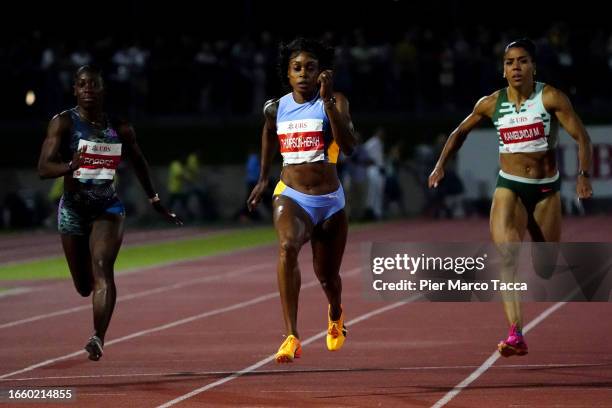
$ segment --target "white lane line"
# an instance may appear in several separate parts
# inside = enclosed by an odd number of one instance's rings
[[[474,381],[479,377],[499,359],[500,355],[498,351],[495,351],[487,360],[467,377],[457,385],[442,398],[435,403],[431,408],[441,408],[449,402]],[[547,309],[539,315],[522,329],[524,333],[526,333],[545,319],[561,307],[567,303],[565,302],[558,302]]]
[[[252,372],[256,370],[260,367],[274,360],[275,355],[273,354],[243,369],[212,383],[206,385],[158,406],[157,408],[166,408],[179,403],[194,396],[231,381],[241,376]],[[379,308],[364,314],[346,323],[349,327],[375,316],[396,308],[415,300],[423,295],[418,295],[412,297],[405,301],[398,302]],[[306,346],[311,343],[327,335],[327,331],[325,330],[301,342],[302,346]]]
[[[206,283],[212,281],[224,279],[241,275],[252,272],[256,270],[273,267],[274,263],[265,263],[267,264],[252,265],[232,272],[203,277],[168,285],[117,297],[117,303],[177,289],[197,284]],[[91,304],[88,304],[60,310],[53,312],[42,314],[6,323],[0,324],[0,329],[12,327],[44,319],[63,315],[83,310],[91,310]]]
[[[0,382],[23,382],[32,381],[39,382],[44,381],[67,380],[90,379],[102,379],[132,377],[182,377],[187,378],[211,376],[225,376],[233,374],[233,371],[198,371],[190,372],[180,371],[178,372],[136,373],[114,374],[101,374],[66,376],[53,376],[16,378],[0,379]],[[304,374],[315,373],[323,373],[344,372],[348,373],[404,371],[441,371],[474,369],[479,366],[474,365],[456,365],[452,366],[424,366],[389,368],[385,367],[337,368],[329,368],[285,369],[275,369],[261,370],[249,374],[254,375],[269,375],[289,373],[300,373]],[[497,366],[492,366],[490,370],[524,369],[587,368],[593,368],[609,365],[606,363],[568,363],[566,364],[559,363],[555,364],[521,364]],[[183,363],[187,360],[156,360],[156,363],[166,362],[179,363]],[[192,362],[195,360],[188,360]]]
[[[218,257],[223,257],[234,254],[238,256],[243,253],[253,250],[262,249],[273,245],[273,243],[264,243],[243,248],[226,250],[211,255],[197,256],[191,257],[159,263],[147,266],[141,266],[118,270],[115,271],[117,280],[117,278],[130,275],[184,264],[193,262],[213,260]],[[69,279],[47,285],[36,286],[30,287],[34,291],[51,290],[60,287],[66,286]],[[18,295],[27,293],[29,292],[23,292],[19,293],[15,293],[12,295]],[[0,265],[1,270],[2,265]]]
[[[5,291],[0,292],[0,298],[22,294],[27,293],[29,293],[36,290],[36,288],[32,287],[14,287],[16,288],[12,288]]]
[[[59,235],[55,235],[56,241],[48,241],[42,245],[34,244],[33,246],[26,241],[21,249],[11,248],[0,249],[0,257],[4,257],[7,253],[13,256],[24,254],[29,254],[32,250],[32,246],[36,247],[38,252],[48,252],[48,255],[34,256],[13,261],[0,262],[0,268],[16,266],[24,263],[49,261],[64,257],[61,247],[61,243]],[[156,233],[153,229],[150,233],[128,233],[125,237],[122,249],[132,248],[136,248],[149,245],[164,244],[183,241],[207,238],[222,234],[231,230],[223,230],[203,232],[197,232],[192,235],[187,234],[179,236],[169,236],[159,239],[153,238],[147,241],[147,237]],[[138,237],[133,234],[139,234],[145,237],[144,239]]]
[[[258,269],[262,269],[272,267],[273,263],[256,265],[251,266],[229,273],[203,277],[170,285],[163,286],[156,288],[121,296],[117,298],[117,302],[135,299],[150,295],[181,288],[187,286],[236,276],[251,272]],[[43,319],[62,315],[82,310],[90,310],[92,306],[88,304],[39,315],[11,322],[0,324],[0,329],[11,327],[26,323]]]
[[[0,324],[0,330],[6,328],[12,327],[44,319],[90,309],[92,305],[88,304],[37,315],[27,318]],[[134,299],[190,285],[210,281],[213,277],[203,277],[173,285],[164,290],[165,286],[158,288],[117,297],[117,302]],[[187,259],[179,261],[173,261],[166,264],[157,264],[152,266],[141,268],[137,268],[122,272],[117,276],[123,276],[128,274],[179,265],[185,262],[191,262],[195,259]],[[54,284],[41,287],[23,288],[29,290],[14,294],[25,293],[49,289],[54,287],[66,285],[64,283]],[[236,276],[244,273],[237,271],[232,273],[224,275],[214,275],[217,277],[223,278]],[[259,266],[264,267],[274,266],[274,263],[259,264]],[[238,253],[255,248],[251,247],[235,251]],[[200,257],[203,261],[218,255]],[[2,298],[2,292],[0,292],[0,298]],[[260,247],[269,246],[265,244]]]
[[[278,297],[278,290],[264,295],[253,298],[249,300],[221,308],[215,309],[175,321],[167,324],[136,332],[113,340],[106,343],[105,347],[156,332],[168,329],[195,321],[201,319],[239,309]],[[25,368],[1,375],[0,379],[11,377],[15,375],[31,371],[35,369],[53,364],[86,353],[83,349],[72,353],[51,359],[46,360],[36,364],[31,365]],[[319,281],[315,279],[303,285],[301,289],[305,289],[320,285]],[[344,277],[355,275],[361,270],[361,267],[356,267],[341,275]]]

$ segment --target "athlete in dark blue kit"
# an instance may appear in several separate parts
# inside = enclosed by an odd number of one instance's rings
[[[102,356],[105,336],[115,306],[116,292],[114,277],[114,264],[122,242],[125,210],[115,191],[115,172],[123,155],[131,160],[136,174],[154,209],[171,222],[181,226],[181,219],[161,205],[150,178],[148,164],[137,143],[134,130],[127,121],[111,121],[103,111],[104,84],[100,71],[92,66],[81,66],[74,75],[74,94],[77,100],[77,106],[58,114],[50,121],[39,159],[38,170],[41,178],[51,178],[64,177],[64,192],[58,208],[58,225],[64,251],[73,281],[78,293],[85,297],[93,293],[93,307],[94,333],[85,346],[91,360],[97,361]]]

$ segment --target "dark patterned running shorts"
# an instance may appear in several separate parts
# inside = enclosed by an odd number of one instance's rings
[[[117,214],[125,217],[125,209],[122,203],[117,196],[112,187],[100,186],[76,192],[65,192],[60,201],[58,211],[58,229],[61,234],[74,235],[86,235],[90,233],[94,221],[103,214]]]

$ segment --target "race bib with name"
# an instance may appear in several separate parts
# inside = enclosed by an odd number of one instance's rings
[[[324,147],[323,119],[304,119],[279,122],[277,125],[277,133],[279,138],[280,150],[285,164],[295,164],[320,161],[325,160]]]
[[[542,118],[538,115],[527,113],[518,115],[508,115],[499,119],[499,136],[504,145],[504,152],[515,152],[548,150],[548,144],[545,132],[545,127]]]
[[[78,145],[79,151],[86,145],[86,150],[81,155],[83,162],[81,166],[73,172],[73,177],[79,179],[86,179],[111,180],[114,178],[116,171],[121,159],[121,151],[122,147],[121,143],[104,143],[88,141],[81,139]]]

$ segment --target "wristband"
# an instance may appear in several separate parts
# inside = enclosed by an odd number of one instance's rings
[[[336,102],[336,100],[335,96],[331,96],[331,97],[324,101],[324,106],[327,107],[335,106]]]
[[[153,204],[160,201],[159,195],[156,193],[154,196],[149,198],[149,202],[152,204]]]

